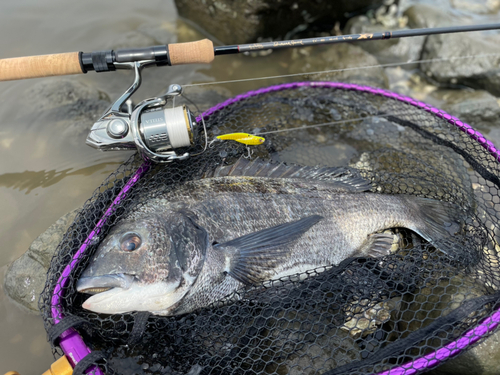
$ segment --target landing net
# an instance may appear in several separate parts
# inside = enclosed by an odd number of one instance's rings
[[[217,374],[414,374],[441,363],[482,339],[495,329],[500,321],[498,308],[500,279],[498,268],[500,201],[499,152],[481,134],[456,118],[418,101],[379,89],[352,84],[328,82],[301,82],[268,87],[232,98],[199,115],[205,119],[208,141],[221,134],[244,132],[264,136],[265,144],[249,147],[232,141],[212,142],[204,152],[204,138],[192,149],[180,150],[200,155],[163,165],[152,165],[119,201],[98,235],[79,258],[78,266],[65,278],[67,283],[60,292],[60,314],[72,320],[89,347],[102,354],[103,359],[96,361],[106,373]],[[463,235],[452,246],[456,251],[450,256],[409,230],[398,228],[391,230],[394,240],[392,254],[380,258],[354,257],[337,264],[240,290],[221,301],[188,314],[168,317],[136,312],[112,315],[100,315],[83,309],[82,304],[87,297],[76,291],[76,283],[101,241],[115,224],[153,198],[167,195],[188,181],[202,178],[219,166],[233,164],[241,157],[308,166],[347,167],[359,170],[362,176],[373,183],[373,194],[406,194],[454,203],[463,211]],[[53,330],[53,293],[63,272],[121,190],[144,162],[135,155],[109,176],[88,201],[66,233],[51,264],[40,304],[47,331]]]

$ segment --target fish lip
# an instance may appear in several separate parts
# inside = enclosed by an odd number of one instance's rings
[[[112,274],[106,275],[85,277],[81,277],[78,281],[76,287],[77,291],[81,293],[95,294],[107,291],[113,288],[129,289],[132,284],[135,280],[135,277],[132,275],[119,273],[117,274]]]

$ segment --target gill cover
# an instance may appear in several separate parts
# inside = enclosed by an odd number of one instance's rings
[[[160,214],[151,213],[143,214],[119,224],[103,242],[91,263],[85,271],[77,285],[77,290],[85,292],[82,287],[98,289],[112,287],[109,290],[93,295],[82,306],[94,312],[111,314],[138,311],[168,312],[179,302],[188,291],[202,269],[208,244],[208,235],[205,229],[199,226],[193,213],[186,210],[170,211]],[[134,251],[124,250],[122,242],[130,237],[130,232],[141,236],[141,245]],[[132,283],[126,285],[108,284],[117,274],[131,275],[135,278]]]

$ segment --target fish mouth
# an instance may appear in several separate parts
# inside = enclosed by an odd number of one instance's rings
[[[135,279],[135,277],[131,275],[120,273],[121,274],[116,274],[97,276],[85,277],[81,277],[78,281],[76,287],[77,291],[81,293],[92,294],[96,294],[104,292],[114,288],[129,289]]]

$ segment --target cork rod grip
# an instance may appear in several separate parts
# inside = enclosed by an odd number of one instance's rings
[[[79,74],[83,73],[79,59],[79,52],[67,53],[35,56],[12,58],[0,60],[0,81],[16,80],[23,79],[62,75]]]
[[[168,49],[171,65],[175,65],[199,63],[211,63],[214,59],[214,49],[212,41],[206,39],[194,42],[182,43],[169,44]]]

